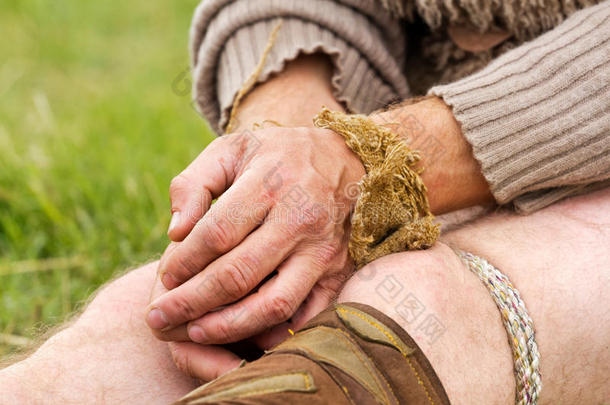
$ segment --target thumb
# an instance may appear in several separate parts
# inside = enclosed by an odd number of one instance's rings
[[[242,359],[230,351],[218,346],[205,345],[189,342],[173,342],[168,344],[173,360],[176,365],[183,373],[206,382],[213,380],[240,366]]]

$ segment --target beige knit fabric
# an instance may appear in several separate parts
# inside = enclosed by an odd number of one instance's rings
[[[565,18],[580,9],[597,4],[600,0],[483,0],[381,0],[382,5],[394,14],[413,22],[419,17],[433,30],[440,30],[448,24],[463,24],[475,27],[480,32],[484,32],[494,25],[510,32],[519,41],[530,40],[560,24]]]
[[[235,95],[256,68],[270,34],[280,17],[284,20],[280,34],[268,58],[259,80],[263,83],[273,73],[280,72],[288,61],[296,59],[300,53],[325,52],[333,57],[336,69],[333,83],[337,99],[347,104],[352,111],[372,111],[391,102],[409,97],[407,82],[402,73],[406,49],[404,34],[397,19],[371,1],[347,0],[336,1],[328,0],[204,0],[196,10],[191,31],[191,49],[194,84],[194,94],[199,110],[218,132],[225,127]]]
[[[480,162],[485,176],[497,201],[502,204],[512,200],[521,211],[532,211],[580,191],[586,185],[610,178],[610,37],[610,1],[579,12],[551,31],[499,57],[478,73],[451,84],[432,88],[429,92],[440,96],[451,106],[456,117],[462,125],[463,133],[472,145],[475,156]]]
[[[610,174],[610,44],[610,1],[576,11],[597,1],[587,0],[512,0],[483,2],[472,0],[203,0],[195,13],[191,33],[191,47],[195,98],[199,109],[220,133],[235,96],[258,63],[271,31],[281,17],[284,23],[278,39],[260,77],[262,82],[300,54],[321,51],[331,55],[335,65],[333,84],[336,97],[353,112],[368,113],[393,101],[428,92],[440,96],[452,107],[499,204],[513,203],[522,212],[534,211],[564,197],[605,186]],[[483,32],[493,23],[513,34],[511,38],[495,48],[474,54],[460,49],[447,38],[446,25],[451,23],[468,24]]]

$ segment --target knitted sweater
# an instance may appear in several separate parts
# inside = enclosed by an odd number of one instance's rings
[[[264,81],[302,53],[324,52],[331,56],[335,67],[332,82],[336,98],[352,112],[369,113],[394,101],[426,93],[442,97],[452,108],[498,203],[511,203],[522,212],[534,211],[565,197],[610,185],[610,1],[568,0],[512,0],[482,2],[478,0],[254,0],[203,0],[195,12],[191,32],[191,46],[195,101],[200,111],[217,130],[225,125],[235,96],[246,80],[255,70],[273,28],[282,20],[282,28],[258,81]],[[463,45],[474,33],[475,43],[490,43],[483,49]]]

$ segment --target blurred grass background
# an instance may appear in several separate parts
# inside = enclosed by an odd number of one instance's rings
[[[187,44],[189,23],[198,0],[179,1],[118,0],[92,1],[1,0],[0,8],[0,357],[19,349],[44,326],[59,323],[94,291],[117,272],[159,256],[167,244],[166,229],[169,219],[168,185],[172,177],[183,169],[213,137],[190,103]]]

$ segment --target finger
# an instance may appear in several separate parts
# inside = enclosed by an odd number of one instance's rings
[[[228,187],[223,180],[215,180],[219,182],[214,185],[214,179],[206,176],[197,176],[190,170],[186,170],[171,180],[170,187],[170,197],[172,214],[168,230],[168,235],[171,240],[176,242],[181,241],[189,234],[195,225],[209,209],[213,199]],[[213,190],[217,192],[213,194]]]
[[[152,286],[149,298],[149,302],[153,302],[156,298],[162,295],[168,291],[168,289],[161,283],[160,279],[157,274],[154,281],[153,286]]]
[[[155,337],[160,340],[170,342],[189,342],[191,341],[188,335],[186,324],[184,324],[163,332],[158,329],[151,327],[152,332]],[[151,290],[150,299],[151,303],[158,297],[168,292],[167,288],[165,288],[157,276]],[[147,313],[146,322],[150,325],[154,325],[165,324],[165,317],[157,311],[150,311]]]
[[[166,340],[161,336],[155,333],[156,329],[155,326],[157,326],[165,324],[164,316],[157,311],[148,311],[146,317],[146,322],[153,331],[153,333],[158,339],[162,340]],[[164,294],[168,291],[166,287],[162,284],[158,275],[158,273],[151,289],[149,301],[152,303],[156,299]]]
[[[183,343],[169,343],[170,352],[176,365],[181,371],[190,376],[201,380],[205,382],[211,381],[240,366],[242,360],[232,352],[217,346],[204,346],[190,342]]]
[[[332,289],[324,288],[320,284],[316,284],[303,302],[294,314],[290,317],[289,321],[278,324],[270,329],[252,337],[254,343],[262,349],[268,349],[278,344],[290,336],[290,331],[296,332],[302,328],[307,322],[325,309],[336,299],[337,293]],[[170,342],[191,342],[188,332],[186,323],[172,329],[164,331],[157,330],[153,330],[153,334],[160,340]],[[161,285],[162,292],[168,291]]]
[[[157,286],[157,294],[152,297],[151,302],[158,297],[168,290],[176,287],[180,285],[169,273],[163,273],[161,265],[164,259],[172,253],[181,243],[175,242],[170,242],[163,254],[161,259],[157,267],[157,273],[159,282],[163,288],[163,293],[158,293],[160,290]]]
[[[261,181],[255,173],[251,172],[239,178],[231,188],[224,193],[197,224],[186,238],[169,254],[163,257],[160,264],[160,271],[164,276],[161,281],[171,280],[170,285],[182,283],[197,274],[215,259],[228,252],[236,246],[253,230],[260,225],[266,216],[271,205],[270,199],[260,192]]]
[[[286,226],[278,225],[268,221],[256,231],[248,236],[242,243],[227,254],[210,264],[205,271],[200,273],[185,283],[156,299],[150,306],[150,312],[158,315],[164,322],[149,323],[150,328],[165,330],[171,329],[176,326],[198,318],[208,312],[221,306],[235,302],[246,295],[258,286],[262,280],[282,263],[299,241],[298,237],[286,239]]]
[[[287,321],[275,326],[269,330],[253,337],[252,340],[256,345],[262,349],[267,350],[275,346],[285,340],[293,333],[298,331],[310,320],[331,305],[337,294],[316,284],[306,299],[292,317]]]
[[[158,339],[162,341],[169,342],[191,342],[187,329],[187,325],[186,323],[167,330],[151,329],[153,335]]]
[[[231,134],[218,138],[205,148],[199,156],[179,175],[174,178],[170,185],[170,195],[172,211],[172,218],[168,232],[170,239],[174,241],[182,241],[191,231],[195,225],[209,209],[213,199],[217,198],[233,184],[237,172],[236,168],[240,165],[246,152],[250,153],[252,144],[259,144],[258,140],[246,132],[241,134]]]
[[[188,324],[188,336],[195,342],[209,344],[218,344],[238,341],[254,335],[285,321],[291,317],[304,300],[319,277],[320,272],[313,270],[314,262],[308,255],[293,255],[278,270],[278,275],[269,280],[259,291],[234,304],[215,312],[210,313],[199,319]]]

